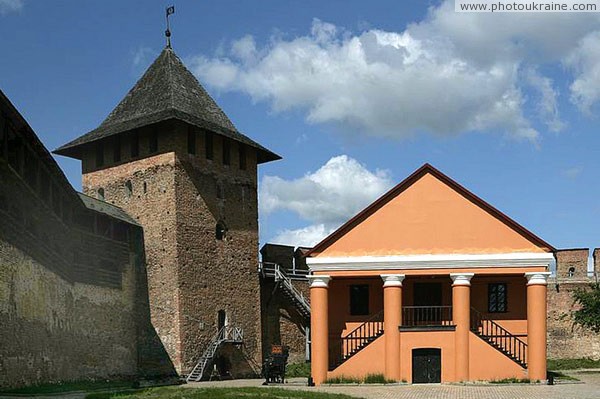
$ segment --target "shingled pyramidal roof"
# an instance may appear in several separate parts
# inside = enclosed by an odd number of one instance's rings
[[[166,47],[141,78],[98,128],[56,149],[54,153],[81,159],[81,148],[89,143],[151,124],[171,119],[177,119],[251,146],[258,149],[258,163],[281,159],[281,157],[240,133],[229,119],[170,47]]]

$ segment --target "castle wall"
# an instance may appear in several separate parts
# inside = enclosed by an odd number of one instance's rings
[[[13,387],[48,382],[117,376],[133,376],[138,372],[136,292],[136,273],[128,242],[119,242],[76,226],[72,223],[70,211],[57,213],[0,158],[0,286],[0,387]],[[54,199],[64,196],[63,209],[78,210],[76,195],[56,185]],[[111,253],[111,263],[100,266],[107,253]]]
[[[577,307],[572,296],[574,291],[578,289],[587,289],[591,283],[595,281],[593,276],[588,277],[587,264],[589,253],[588,249],[557,250],[557,269],[556,276],[548,280],[548,347],[548,358],[556,359],[573,358],[587,358],[600,359],[600,336],[592,331],[574,323],[571,314]],[[597,270],[597,263],[595,263],[595,270]],[[570,268],[574,269],[569,273]]]

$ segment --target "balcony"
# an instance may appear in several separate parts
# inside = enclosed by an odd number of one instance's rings
[[[402,331],[418,331],[441,330],[454,330],[455,326],[452,321],[452,306],[404,306],[402,309],[402,324],[399,329]]]

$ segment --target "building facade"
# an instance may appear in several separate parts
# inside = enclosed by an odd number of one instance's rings
[[[431,166],[425,165],[318,244],[308,254],[307,263],[310,269],[312,356],[312,377],[317,385],[330,378],[343,377],[363,378],[370,374],[382,374],[389,380],[415,383],[513,379],[546,380],[546,289],[554,248]]]

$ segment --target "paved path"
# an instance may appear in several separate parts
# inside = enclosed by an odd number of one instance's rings
[[[581,383],[563,383],[552,386],[544,385],[515,384],[497,385],[493,384],[467,385],[434,384],[430,385],[348,385],[325,386],[312,388],[304,386],[306,379],[292,379],[289,384],[279,386],[287,389],[304,390],[334,393],[341,393],[356,397],[370,399],[493,399],[600,399],[600,371],[592,374],[571,373],[581,381]],[[229,381],[194,383],[186,385],[186,387],[236,387],[261,386],[262,380],[238,380]]]

